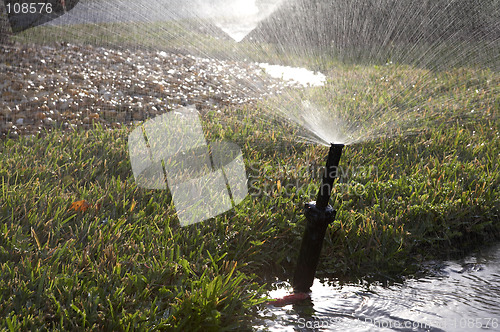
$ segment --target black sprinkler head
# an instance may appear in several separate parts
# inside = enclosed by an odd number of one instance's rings
[[[323,241],[328,225],[334,221],[336,212],[329,204],[329,201],[334,181],[338,173],[338,167],[342,151],[344,144],[331,144],[327,160],[325,171],[316,201],[310,202],[305,204],[305,215],[307,222],[303,237],[296,268],[292,283],[295,293],[300,293],[309,292],[312,285],[319,260]]]

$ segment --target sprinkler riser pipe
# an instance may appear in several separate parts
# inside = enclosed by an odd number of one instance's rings
[[[330,205],[325,209],[318,209],[315,201],[305,204],[305,215],[307,221],[303,236],[292,284],[295,292],[298,293],[309,292],[314,280],[324,239],[328,225],[334,221],[336,212]]]
[[[338,167],[340,160],[341,155],[344,144],[331,144],[326,164],[325,171],[320,189],[319,189],[316,201],[316,205],[318,209],[324,209],[328,206],[331,193],[333,186],[334,181],[337,176],[338,172]]]
[[[314,280],[324,239],[328,225],[334,221],[336,212],[329,204],[328,205],[334,181],[337,176],[338,167],[340,160],[343,144],[332,144],[330,148],[327,160],[326,167],[321,186],[318,192],[317,201],[306,203],[304,213],[307,221],[303,236],[302,242],[292,283],[295,293],[309,292]]]

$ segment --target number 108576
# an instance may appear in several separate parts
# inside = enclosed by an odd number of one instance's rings
[[[6,3],[6,9],[8,14],[34,14],[39,13],[44,14],[48,14],[52,13],[53,9],[51,3],[46,3],[42,2],[34,3],[35,2],[29,3],[25,2],[21,3]]]

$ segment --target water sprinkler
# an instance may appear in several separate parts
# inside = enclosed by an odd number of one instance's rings
[[[329,204],[329,201],[334,181],[337,176],[337,171],[342,151],[344,144],[331,144],[321,185],[316,200],[305,204],[305,208],[304,212],[307,221],[292,283],[295,293],[305,293],[309,292],[314,280],[315,273],[317,268],[324,238],[328,225],[334,221],[336,212]]]

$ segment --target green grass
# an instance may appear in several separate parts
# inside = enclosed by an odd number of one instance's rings
[[[302,172],[313,164],[322,165],[327,148],[297,143],[295,129],[277,119],[262,118],[266,105],[228,108],[222,112],[201,112],[208,141],[229,140],[242,147],[250,181],[250,196],[233,210],[211,220],[184,228],[180,228],[168,191],[143,190],[135,185],[128,156],[127,138],[131,128],[108,130],[99,127],[67,134],[56,130],[39,136],[0,141],[0,324],[6,330],[150,330],[209,331],[240,330],[249,325],[271,282],[292,276],[304,225],[302,205],[315,197],[320,176]],[[398,105],[391,112],[422,104],[422,113],[414,113],[416,124],[389,138],[382,138],[346,147],[340,164],[360,171],[345,175],[334,189],[337,220],[328,230],[317,276],[388,279],[416,273],[424,260],[462,254],[500,238],[500,148],[498,74],[490,71],[465,68],[439,73],[423,73],[425,79],[412,90],[397,95],[399,81],[422,76],[422,69],[407,67],[391,72],[391,67],[331,66],[330,77],[339,77],[345,91],[357,88],[358,100],[353,102],[350,95],[339,93],[324,102],[334,108],[340,104],[362,116],[382,105]],[[85,213],[69,210],[71,202],[86,200],[93,205]],[[390,78],[380,83],[381,76]]]
[[[241,325],[245,313],[258,303],[258,285],[241,271],[249,263],[243,258],[250,257],[253,251],[236,231],[244,225],[227,226],[229,215],[203,225],[181,228],[177,225],[169,197],[164,193],[137,189],[130,177],[130,166],[127,160],[125,132],[96,130],[69,136],[51,134],[41,139],[2,142],[2,186],[0,258],[1,264],[0,299],[3,322],[17,330],[44,326],[62,330],[81,328],[115,330],[126,330],[130,328],[181,327],[186,330],[219,330],[220,326]],[[81,199],[100,204],[100,209],[92,208],[85,213],[69,211],[70,203]],[[214,237],[215,229],[220,234]]]
[[[45,328],[64,330],[77,328],[115,330],[163,328],[185,330],[220,330],[246,326],[266,289],[261,286],[275,277],[286,278],[291,275],[303,229],[302,204],[312,198],[319,182],[295,173],[293,169],[314,162],[321,163],[326,153],[324,148],[295,143],[289,135],[291,129],[276,124],[270,127],[263,120],[253,125],[248,116],[259,110],[244,108],[220,114],[210,112],[204,115],[208,140],[232,140],[243,148],[252,184],[250,196],[234,210],[212,220],[184,228],[179,227],[168,192],[140,189],[135,186],[127,154],[127,129],[111,131],[100,128],[71,134],[55,132],[36,138],[25,137],[1,142],[0,176],[1,180],[0,231],[0,310],[3,325],[11,330]],[[370,174],[362,172],[348,176],[336,188],[338,213],[336,222],[328,232],[318,275],[359,277],[374,275],[382,278],[414,273],[422,260],[463,252],[497,238],[499,233],[500,185],[498,120],[477,119],[474,123],[436,126],[414,136],[375,141],[347,147],[341,162],[376,169]],[[69,210],[70,203],[84,199],[95,205],[84,213]]]

